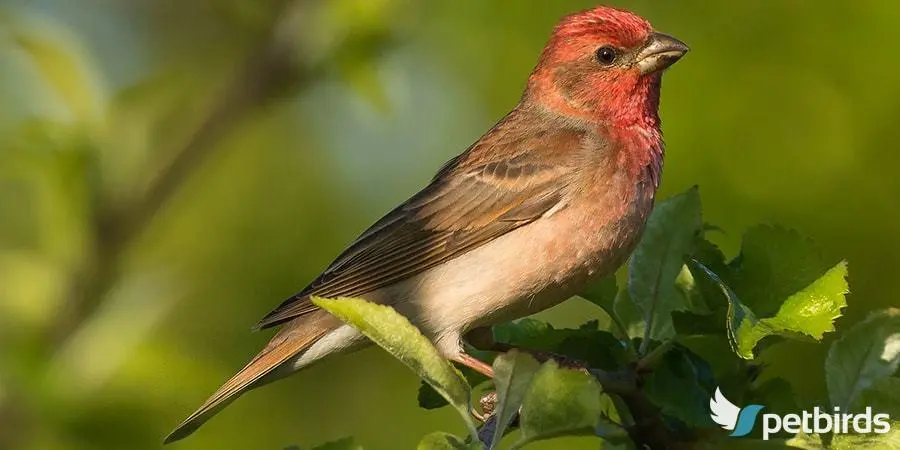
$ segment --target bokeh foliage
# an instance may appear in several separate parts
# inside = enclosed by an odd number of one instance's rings
[[[302,287],[365,227],[423,184],[442,162],[463,149],[514,104],[551,26],[562,14],[595,4],[585,0],[416,2],[411,0],[256,1],[90,0],[5,0],[0,6],[0,316],[0,448],[49,449],[157,448],[163,435],[265,342],[266,334],[249,334],[248,327],[285,297]],[[710,235],[729,255],[738,253],[741,231],[759,222],[785,223],[817,239],[825,261],[851,261],[849,309],[839,326],[860,322],[870,311],[899,303],[891,283],[900,275],[900,218],[895,125],[900,99],[894,30],[900,18],[900,5],[885,0],[828,5],[811,2],[639,2],[614,2],[647,16],[658,28],[688,42],[694,51],[666,75],[662,111],[668,147],[663,197],[698,183],[704,191],[704,219],[730,232]],[[244,397],[180,447],[189,448],[272,448],[334,440],[351,434],[372,449],[412,448],[424,432],[453,421],[447,409],[421,413],[414,402],[416,379],[382,352],[366,351],[331,361]],[[827,391],[823,381],[803,379],[806,367],[822,367],[828,347],[787,340],[761,350],[757,357],[778,368],[802,398],[819,398]],[[592,306],[573,301],[544,315],[556,323],[579,325]],[[190,157],[171,188],[154,188],[188,147]],[[573,438],[565,448],[594,448],[594,441]],[[386,417],[411,432],[384,433]]]

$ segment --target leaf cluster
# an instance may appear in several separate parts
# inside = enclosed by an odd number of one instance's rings
[[[599,307],[595,318],[574,329],[561,328],[530,318],[492,327],[495,350],[504,349],[497,355],[472,349],[473,354],[493,359],[493,380],[451,366],[416,328],[391,308],[355,299],[315,299],[316,303],[352,325],[415,371],[424,380],[419,392],[420,407],[431,409],[449,405],[458,412],[468,431],[466,437],[438,431],[424,437],[419,449],[466,449],[521,448],[533,442],[565,436],[597,436],[606,448],[848,448],[887,448],[898,439],[896,432],[882,435],[786,435],[763,441],[757,433],[745,438],[731,438],[712,421],[708,404],[717,387],[737,404],[760,403],[773,412],[796,412],[813,406],[795,395],[796,387],[773,373],[759,358],[773,343],[788,340],[820,344],[847,306],[847,262],[828,260],[811,240],[794,231],[772,226],[757,226],[746,232],[739,254],[730,260],[706,236],[719,230],[703,222],[699,190],[694,188],[659,203],[650,218],[644,236],[631,258],[621,286],[612,276],[587,286],[580,296]],[[825,378],[829,398],[817,399],[815,405],[851,411],[869,406],[898,418],[900,411],[900,378],[895,377],[900,359],[900,309],[878,311],[832,340],[824,367],[810,368],[809,376]],[[473,385],[488,390],[489,416],[479,428],[473,420]],[[349,439],[346,446],[326,448],[360,448]]]

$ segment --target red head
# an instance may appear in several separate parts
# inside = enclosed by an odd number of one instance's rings
[[[536,68],[530,78],[525,98],[564,115],[605,122],[615,127],[627,128],[636,126],[651,130],[659,127],[658,108],[661,72],[680,58],[689,49],[686,45],[671,37],[655,32],[645,19],[626,11],[605,7],[598,7],[565,17],[559,22],[543,52]]]

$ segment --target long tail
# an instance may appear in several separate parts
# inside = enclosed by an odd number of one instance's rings
[[[193,413],[165,438],[164,443],[168,444],[184,438],[193,433],[204,423],[246,391],[254,387],[265,376],[297,354],[308,348],[318,340],[341,325],[340,321],[323,310],[303,317],[296,323],[289,323],[271,340],[267,346],[242,369],[222,386]]]

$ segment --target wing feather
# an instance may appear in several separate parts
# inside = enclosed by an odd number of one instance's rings
[[[300,293],[288,299],[259,322],[258,327],[267,328],[317,310],[310,300],[310,296],[333,297],[357,297],[414,276],[536,220],[549,211],[564,207],[567,173],[577,170],[570,155],[581,141],[578,131],[558,131],[558,139],[547,139],[546,132],[538,138],[526,136],[519,140],[492,142],[489,135],[462,155],[447,163],[428,186],[369,228],[316,279]],[[551,148],[547,142],[571,144],[565,148]]]

